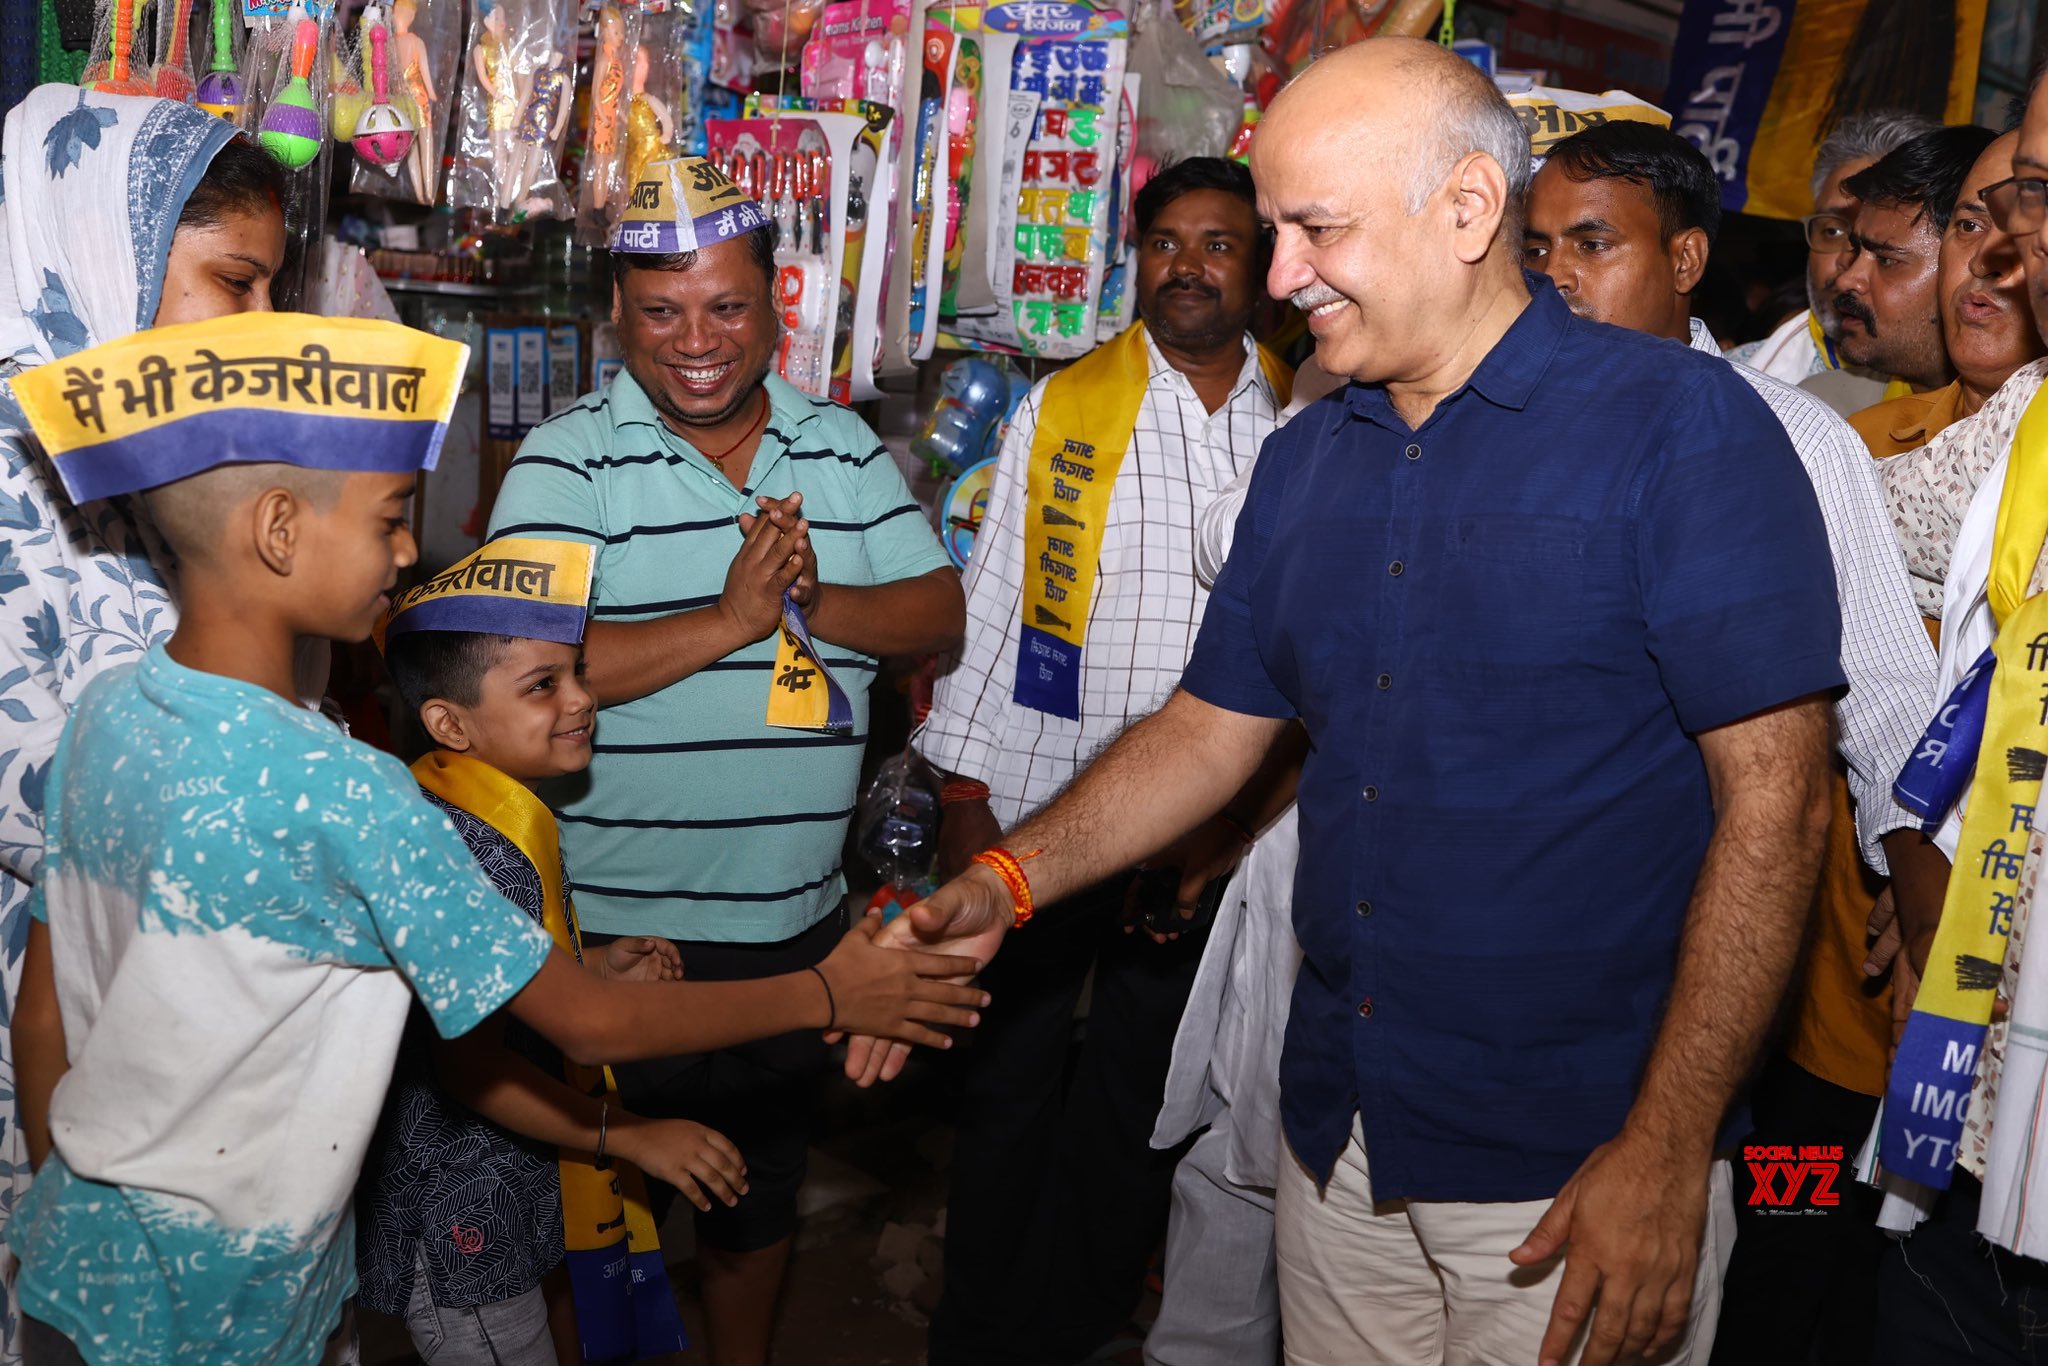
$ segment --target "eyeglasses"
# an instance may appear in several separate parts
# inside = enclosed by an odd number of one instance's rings
[[[1823,213],[1809,216],[1801,220],[1806,243],[1810,251],[1817,254],[1837,254],[1852,250],[1851,228],[1848,220],[1836,214]]]
[[[2031,176],[2025,177],[2015,176],[1987,187],[1981,193],[1992,223],[2001,231],[2012,236],[2025,236],[2039,232],[2048,213],[2048,180]]]

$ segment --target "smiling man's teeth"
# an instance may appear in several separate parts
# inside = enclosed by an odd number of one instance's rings
[[[676,367],[676,372],[689,382],[696,383],[711,383],[722,377],[731,367],[729,363],[706,369],[697,369]]]
[[[1311,316],[1325,316],[1332,313],[1345,305],[1347,301],[1343,299],[1336,299],[1313,310]]]

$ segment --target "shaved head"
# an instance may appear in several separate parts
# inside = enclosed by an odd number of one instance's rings
[[[148,491],[143,496],[144,505],[165,540],[180,562],[210,562],[221,550],[231,517],[264,491],[280,488],[290,491],[301,502],[322,510],[333,507],[348,476],[341,472],[311,469],[280,462],[226,464]]]

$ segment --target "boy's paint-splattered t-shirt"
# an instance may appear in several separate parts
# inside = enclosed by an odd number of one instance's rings
[[[350,1199],[415,992],[444,1037],[462,1034],[514,996],[539,970],[551,943],[537,924],[495,891],[443,814],[429,806],[400,762],[343,736],[327,721],[258,687],[179,666],[158,646],[137,666],[106,672],[83,694],[57,749],[46,816],[47,855],[30,909],[47,923],[70,1067],[50,1106],[55,1151],[18,1207],[9,1240],[24,1261],[19,1285],[24,1311],[66,1332],[91,1364],[197,1362],[226,1366],[317,1361],[355,1279]]]

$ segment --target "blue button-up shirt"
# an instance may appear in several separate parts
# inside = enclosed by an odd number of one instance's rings
[[[1833,569],[1813,491],[1779,423],[1731,366],[1676,343],[1574,319],[1546,280],[1532,280],[1533,300],[1466,383],[1412,430],[1378,387],[1351,384],[1268,438],[1182,686],[1205,701],[1243,714],[1302,717],[1314,744],[1300,786],[1302,852],[1293,918],[1304,953],[1282,1059],[1283,1121],[1297,1155],[1325,1180],[1360,1114],[1376,1198],[1487,1202],[1547,1199],[1620,1127],[1633,1100],[1673,978],[1681,931],[1714,818],[1696,734],[1843,683]]]

